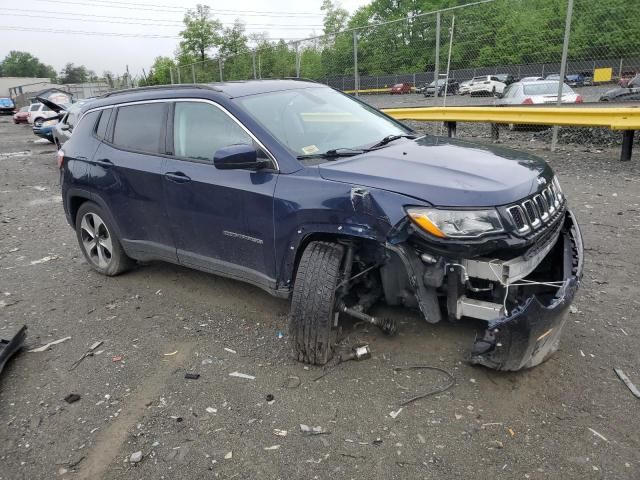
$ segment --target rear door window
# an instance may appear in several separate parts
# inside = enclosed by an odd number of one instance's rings
[[[173,125],[173,138],[174,152],[177,157],[198,161],[213,162],[213,158],[216,151],[224,147],[239,144],[253,145],[252,138],[227,114],[212,104],[200,102],[176,102],[175,107]]]
[[[117,113],[115,125],[113,132],[113,143],[117,146],[129,150],[147,153],[157,154],[164,150],[162,147],[164,137],[163,133],[166,114],[167,103],[149,103],[147,104],[142,104],[119,107]]]

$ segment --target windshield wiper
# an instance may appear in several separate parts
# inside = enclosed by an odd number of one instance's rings
[[[337,148],[328,150],[322,153],[306,154],[297,156],[297,159],[300,160],[316,158],[325,158],[329,159],[347,157],[358,155],[363,153],[367,150],[360,149],[344,148]]]
[[[367,150],[373,150],[380,147],[384,146],[391,142],[392,142],[401,138],[416,139],[418,135],[412,134],[392,134],[388,135],[378,142],[368,148]]]

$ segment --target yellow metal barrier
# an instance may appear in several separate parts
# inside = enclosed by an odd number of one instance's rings
[[[492,124],[492,136],[497,139],[498,131],[497,124],[548,125],[586,127],[605,127],[614,130],[624,130],[621,157],[622,161],[630,160],[632,152],[634,135],[635,131],[640,129],[640,107],[569,107],[565,108],[559,107],[421,107],[419,108],[396,108],[382,109],[385,113],[398,120],[433,121],[442,121],[447,124],[449,136],[455,136],[456,130],[456,122],[484,122]]]
[[[506,124],[550,125],[588,127],[606,127],[616,130],[640,130],[640,108],[627,107],[615,108],[606,107],[602,108],[582,108],[572,107],[564,108],[542,107],[425,107],[423,108],[396,108],[382,109],[385,113],[399,120],[435,121],[456,122],[482,122]]]

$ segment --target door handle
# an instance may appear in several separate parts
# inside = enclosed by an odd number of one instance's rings
[[[106,159],[101,159],[95,160],[95,163],[105,168],[109,168],[115,165],[108,159],[104,158]]]
[[[192,181],[190,180],[192,179],[182,172],[178,171],[174,172],[167,172],[164,174],[167,179],[176,183],[186,183]]]

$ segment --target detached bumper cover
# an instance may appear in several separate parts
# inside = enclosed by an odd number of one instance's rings
[[[543,362],[558,349],[560,338],[567,314],[581,281],[583,269],[583,242],[579,228],[572,213],[568,211],[559,241],[563,242],[564,256],[564,278],[565,282],[548,305],[543,305],[534,294],[507,316],[502,317],[489,323],[482,338],[476,339],[470,357],[470,362],[498,370],[514,371],[535,366]]]

